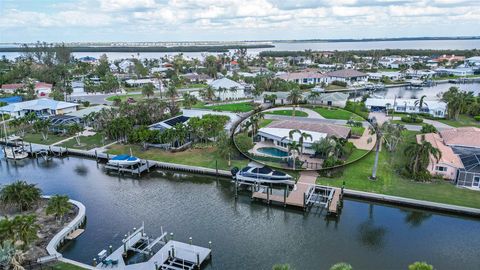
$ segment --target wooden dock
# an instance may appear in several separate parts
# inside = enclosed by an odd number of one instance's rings
[[[265,201],[268,203],[273,202],[281,203],[285,206],[301,207],[305,210],[313,206],[321,206],[327,209],[329,215],[330,214],[337,215],[341,205],[342,191],[340,188],[328,187],[329,186],[316,185],[316,179],[318,175],[315,171],[303,171],[301,174],[299,179],[292,190],[288,192],[289,188],[285,185],[284,195],[273,194],[272,187],[259,185],[252,185],[252,199],[257,199]]]
[[[72,232],[68,235],[67,235],[65,239],[69,240],[73,240],[75,239],[84,232],[84,229],[76,229],[76,230]]]

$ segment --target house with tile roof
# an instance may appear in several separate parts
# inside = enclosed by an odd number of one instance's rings
[[[452,180],[457,186],[480,190],[480,128],[472,127],[464,127],[440,131],[439,134],[432,133],[417,135],[417,143],[424,139],[431,143],[433,147],[437,148],[441,154],[441,158],[437,160],[430,156],[430,162],[427,168],[430,173],[434,175],[440,175],[445,179]]]
[[[344,69],[342,70],[338,70],[329,72],[325,74],[328,78],[328,83],[332,83],[334,81],[340,81],[345,82],[349,85],[350,85],[357,82],[367,82],[368,78],[368,74],[352,69]]]

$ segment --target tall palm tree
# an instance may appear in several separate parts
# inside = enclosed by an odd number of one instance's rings
[[[230,138],[226,132],[221,132],[218,137],[216,143],[220,156],[227,159],[229,168],[231,165],[231,155],[233,151],[233,148],[232,143]]]
[[[295,87],[291,89],[287,97],[287,99],[293,106],[293,112],[292,114],[294,118],[295,116],[296,107],[300,101],[302,97],[302,94],[300,89],[296,87]]]
[[[80,124],[76,123],[72,124],[67,126],[68,133],[73,134],[75,135],[75,139],[78,146],[82,145],[81,144],[80,139],[80,134],[84,131],[84,127]]]
[[[39,119],[34,122],[33,127],[37,132],[40,132],[44,141],[47,141],[48,139],[49,130],[51,126],[51,120],[47,118],[48,119]]]
[[[419,99],[414,102],[414,106],[419,108],[420,113],[422,111],[420,110],[424,107],[428,107],[428,105],[425,101],[426,95],[424,95]]]
[[[208,85],[207,87],[201,90],[200,94],[204,100],[213,101],[215,98],[215,90],[212,86]]]
[[[297,135],[298,133],[299,137],[298,142],[300,146],[300,154],[303,154],[303,151],[304,141],[307,139],[313,140],[311,139],[313,138],[311,134],[304,132],[298,129],[294,129],[289,131],[289,135],[288,136],[290,140],[293,140],[296,133]],[[281,139],[284,140],[285,138],[285,137]]]
[[[69,201],[69,197],[65,195],[55,195],[50,198],[47,205],[46,212],[47,215],[51,215],[53,214],[62,224],[65,214],[66,214],[71,210],[72,206]]]
[[[302,146],[296,141],[292,140],[287,145],[288,153],[291,154],[293,162],[293,170],[297,169],[296,168],[296,154],[300,153],[301,150],[300,150]]]
[[[410,157],[410,161],[408,162],[407,167],[412,176],[418,179],[419,177],[419,173],[425,172],[428,165],[430,161],[430,157],[433,157],[437,162],[441,157],[441,152],[436,148],[432,146],[430,142],[426,141],[424,135],[422,135],[420,143],[414,142],[408,145],[405,149],[404,154],[408,157]]]
[[[311,100],[315,101],[313,103],[315,107],[316,105],[317,100],[320,96],[320,93],[316,91],[311,91],[308,96],[309,101],[310,100]]]
[[[183,104],[185,108],[190,108],[197,103],[197,101],[196,97],[187,92],[184,92],[182,96],[183,100]]]

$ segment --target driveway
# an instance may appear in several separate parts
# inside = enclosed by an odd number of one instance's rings
[[[296,110],[296,111],[300,111],[304,112],[308,114],[308,118],[315,119],[326,119],[317,112],[311,109],[301,107],[297,107]],[[293,107],[278,107],[270,109],[269,109],[264,112],[267,112],[283,110],[293,110]]]

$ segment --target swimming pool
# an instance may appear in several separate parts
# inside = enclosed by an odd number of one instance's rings
[[[277,148],[271,147],[262,147],[257,149],[257,151],[261,153],[276,157],[288,157],[288,153],[284,151]]]

